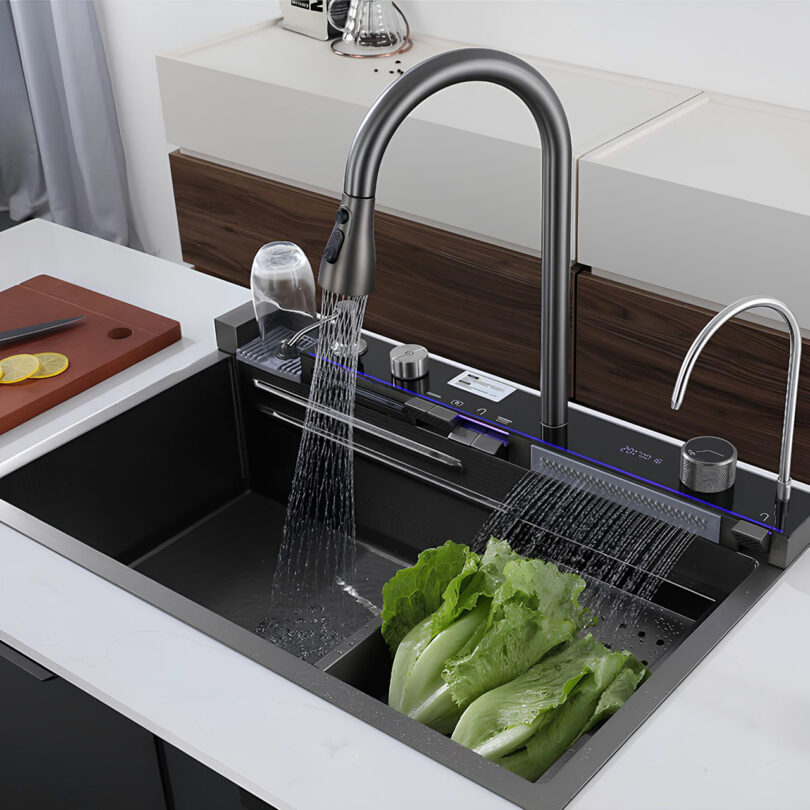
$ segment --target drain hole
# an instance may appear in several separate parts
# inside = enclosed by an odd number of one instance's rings
[[[656,644],[658,646],[663,646],[665,643],[666,642],[662,639],[657,639]]]
[[[646,660],[641,660],[642,665],[646,666],[648,665],[648,661]]]
[[[118,327],[112,329],[107,333],[107,337],[116,340],[123,339],[131,336],[133,333],[132,329],[125,327]]]
[[[621,629],[626,629],[627,625],[627,624],[623,622],[618,625],[618,627]]]
[[[643,638],[646,636],[646,632],[644,630],[640,630],[637,635],[638,635],[639,638]]]

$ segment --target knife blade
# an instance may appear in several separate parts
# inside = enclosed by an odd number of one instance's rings
[[[84,320],[86,316],[78,316],[76,317],[41,323],[0,332],[0,345],[5,345],[19,341],[32,339],[47,334],[74,327]]]

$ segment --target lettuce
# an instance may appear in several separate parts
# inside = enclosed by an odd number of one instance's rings
[[[518,557],[503,568],[502,585],[495,593],[487,621],[479,636],[456,656],[448,661],[442,674],[457,705],[463,709],[481,694],[521,674],[556,646],[572,638],[583,626],[592,623],[591,613],[577,603],[586,582],[574,574],[563,574],[551,563]]]
[[[563,704],[580,681],[598,668],[609,651],[589,634],[568,644],[513,680],[486,693],[475,700],[462,715],[452,735],[454,740],[490,759],[500,758],[518,749],[534,736],[547,714]],[[615,659],[621,659],[621,653],[614,653]],[[617,674],[623,663],[618,660]]]
[[[383,586],[382,634],[393,655],[404,637],[427,616],[432,614],[441,605],[445,591],[454,581],[459,580],[459,585],[478,569],[480,558],[466,546],[448,540],[443,546],[423,551],[414,566],[401,570]]]
[[[492,538],[478,565],[466,564],[447,584],[438,607],[410,629],[396,649],[389,691],[389,705],[445,734],[451,732],[464,709],[480,695],[520,675],[555,647],[573,638],[580,628],[591,621],[590,613],[578,605],[578,598],[585,585],[582,579],[572,574],[562,574],[553,564],[523,558],[511,550],[507,543]]]
[[[612,652],[589,636],[569,643],[511,682],[486,693],[471,704],[461,717],[453,733],[453,739],[527,779],[536,780],[577,738],[616,711],[628,698],[647,674],[647,670],[627,652]]]

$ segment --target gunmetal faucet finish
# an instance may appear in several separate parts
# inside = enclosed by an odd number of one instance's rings
[[[779,313],[787,324],[790,337],[790,352],[786,398],[784,414],[779,469],[777,481],[777,501],[786,502],[790,499],[791,483],[791,462],[801,359],[801,349],[802,343],[799,325],[795,317],[785,304],[773,298],[753,296],[745,298],[733,303],[716,315],[703,329],[695,339],[683,360],[672,395],[671,407],[677,411],[682,405],[692,370],[703,348],[725,322],[747,310],[762,307],[771,309]]]
[[[376,260],[373,222],[377,180],[382,158],[390,140],[401,123],[417,105],[440,90],[456,84],[473,81],[492,82],[513,91],[530,109],[539,130],[542,146],[542,229],[541,420],[544,427],[558,428],[567,424],[570,233],[572,150],[567,119],[561,103],[546,79],[526,62],[500,51],[470,48],[451,51],[432,57],[406,72],[383,92],[366,116],[355,137],[346,165],[343,197],[320,265],[319,282],[324,288],[343,295],[365,296],[373,290]]]

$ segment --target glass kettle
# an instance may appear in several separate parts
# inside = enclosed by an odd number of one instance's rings
[[[333,18],[332,11],[333,1],[328,8],[329,21],[334,27],[343,32],[342,37],[332,43],[332,50],[340,55],[354,57],[377,57],[398,54],[409,50],[412,44],[408,22],[401,10],[392,0],[351,0],[344,25]]]

